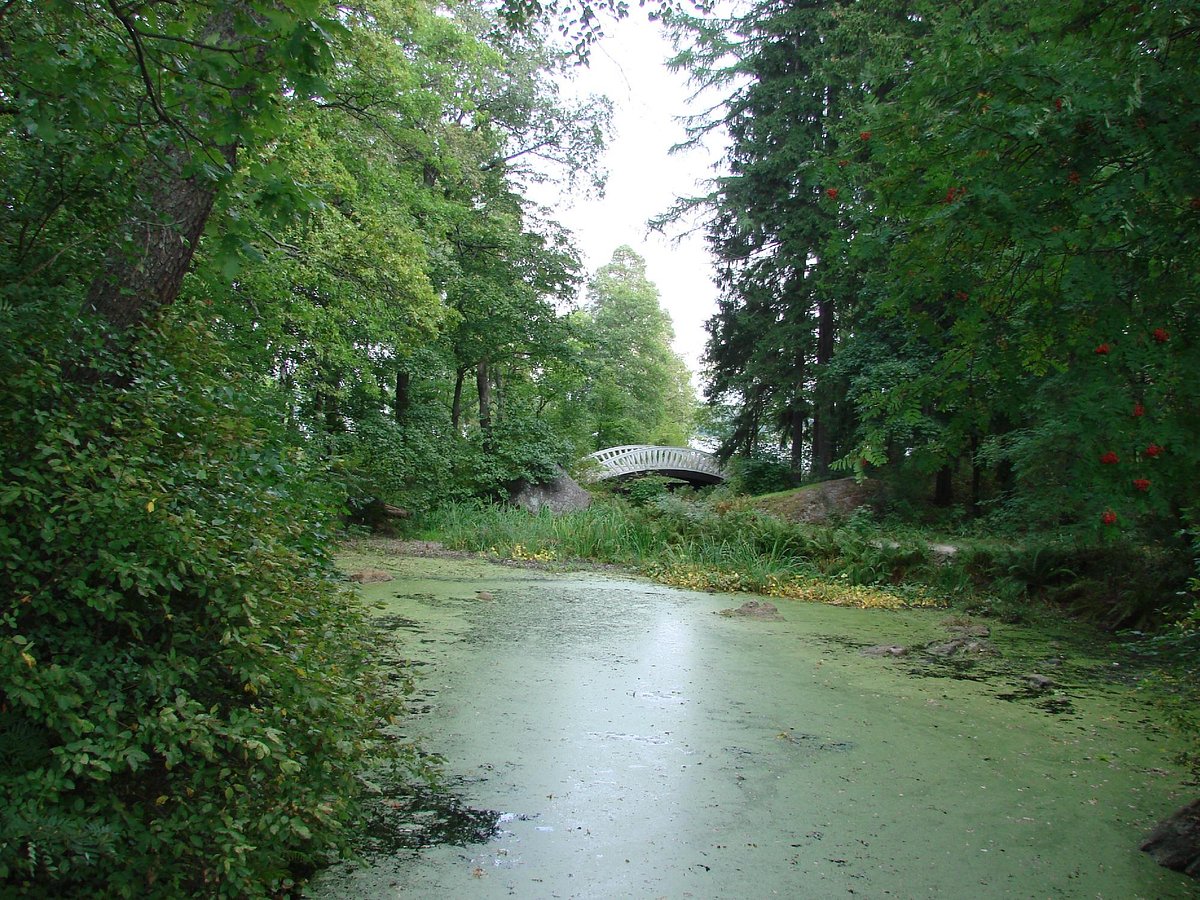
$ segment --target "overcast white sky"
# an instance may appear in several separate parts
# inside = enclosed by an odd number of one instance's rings
[[[644,10],[634,8],[627,20],[605,23],[606,37],[593,49],[590,66],[576,75],[574,91],[605,94],[613,101],[615,134],[604,160],[609,173],[604,199],[568,198],[542,200],[556,209],[557,218],[574,232],[589,274],[609,261],[615,248],[627,243],[647,260],[647,274],[660,291],[662,304],[672,317],[676,334],[676,349],[696,372],[707,336],[703,325],[714,312],[717,292],[711,280],[713,267],[700,232],[674,241],[683,229],[677,228],[665,235],[648,233],[647,220],[668,210],[678,197],[698,193],[697,183],[713,174],[711,165],[720,155],[721,147],[669,156],[668,148],[684,139],[684,130],[677,117],[689,111],[686,75],[669,72],[663,62],[672,55],[672,46],[657,23],[646,21]]]

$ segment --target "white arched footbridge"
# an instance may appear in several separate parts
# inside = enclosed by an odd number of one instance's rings
[[[726,479],[726,475],[717,458],[711,454],[689,448],[655,446],[649,445],[626,445],[605,449],[591,454],[586,458],[599,464],[591,480],[635,477],[641,475],[661,475],[680,479],[696,484],[712,484],[722,482]]]

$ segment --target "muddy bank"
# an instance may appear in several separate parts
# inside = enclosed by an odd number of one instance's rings
[[[1194,881],[1156,866],[1137,846],[1156,821],[1187,800],[1170,741],[1143,706],[1126,668],[1060,636],[994,624],[987,638],[996,654],[936,656],[919,649],[948,643],[946,612],[857,610],[776,600],[779,620],[714,614],[741,604],[747,596],[699,594],[602,573],[566,574],[499,566],[475,558],[395,557],[373,550],[345,557],[346,569],[387,569],[395,580],[359,588],[419,680],[405,732],[444,757],[450,791],[439,800],[381,792],[380,802],[431,823],[427,840],[401,815],[393,818],[394,841],[380,840],[369,865],[326,872],[309,891],[315,897],[727,897],[932,896],[1193,897]],[[908,648],[901,655],[862,653],[878,646]],[[1031,683],[1028,673],[1045,674],[1050,683]]]

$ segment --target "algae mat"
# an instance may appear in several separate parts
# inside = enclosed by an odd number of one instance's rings
[[[714,616],[747,597],[686,592],[636,580],[587,574],[561,575],[503,567],[482,561],[358,556],[344,559],[347,568],[388,568],[396,580],[360,589],[417,673],[419,687],[404,728],[426,748],[444,756],[449,796],[408,798],[395,845],[361,864],[327,870],[309,888],[313,897],[942,897],[1165,898],[1194,896],[1194,881],[1157,867],[1136,845],[1154,822],[1188,799],[1169,744],[1117,663],[1082,656],[1079,646],[1012,627],[992,626],[1000,656],[959,664],[923,656],[872,658],[860,649],[882,644],[916,648],[945,638],[944,612],[857,610],[781,601],[779,622]],[[1036,671],[1051,681],[1033,686],[1023,675]]]

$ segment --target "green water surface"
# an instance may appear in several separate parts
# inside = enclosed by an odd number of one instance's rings
[[[1175,898],[1196,896],[1196,881],[1158,867],[1137,845],[1153,823],[1192,798],[1171,758],[1174,748],[1139,695],[1132,672],[1076,640],[988,622],[1000,656],[965,661],[932,659],[918,649],[947,637],[945,611],[868,611],[778,600],[781,622],[717,616],[748,597],[679,591],[636,579],[587,574],[550,574],[482,561],[346,556],[345,568],[387,568],[396,580],[360,589],[418,675],[405,733],[444,758],[449,794],[439,800],[417,798],[408,824],[393,845],[382,839],[367,864],[327,870],[310,886],[310,897],[748,898],[917,897]],[[870,658],[860,650],[880,643],[911,648],[903,658]],[[1049,676],[1051,687],[1032,687],[1028,674]]]

